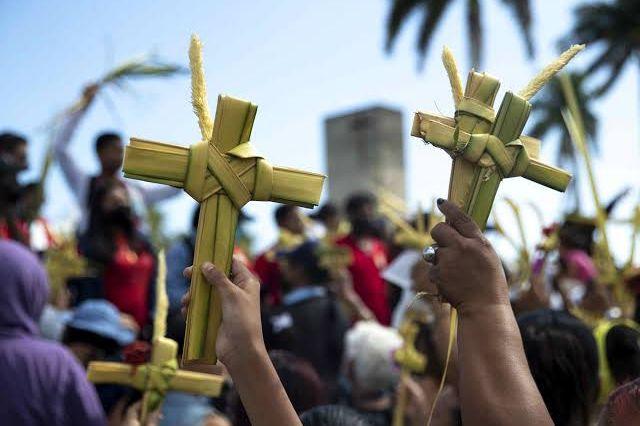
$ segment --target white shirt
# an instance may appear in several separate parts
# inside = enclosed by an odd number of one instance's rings
[[[88,225],[88,213],[87,200],[91,176],[79,167],[70,151],[69,145],[73,135],[81,119],[87,110],[83,109],[72,114],[57,133],[53,143],[54,156],[61,168],[66,180],[80,207],[81,214],[79,226],[79,231],[84,231]],[[128,191],[133,210],[144,223],[146,204],[153,204],[174,196],[181,192],[179,188],[163,185],[151,184],[147,186],[138,181],[127,179],[121,179]]]
[[[382,278],[387,281],[401,288],[402,292],[401,297],[393,313],[392,320],[392,326],[398,328],[402,322],[406,310],[414,297],[414,293],[412,289],[412,280],[411,273],[414,266],[421,258],[421,254],[416,250],[411,250],[407,249],[400,253],[382,273]]]

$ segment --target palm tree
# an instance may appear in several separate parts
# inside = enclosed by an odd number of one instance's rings
[[[402,26],[414,12],[420,11],[423,15],[417,42],[419,69],[423,68],[425,58],[433,35],[438,25],[441,21],[447,9],[456,0],[392,0],[392,5],[387,20],[386,51],[390,52]],[[470,41],[469,50],[473,66],[480,66],[483,56],[483,50],[482,9],[480,0],[466,0],[467,15],[466,20]],[[512,10],[515,15],[525,43],[528,56],[533,57],[535,51],[531,31],[531,13],[530,0],[502,0],[503,4]]]
[[[590,76],[601,70],[606,70],[607,78],[594,91],[594,95],[602,95],[612,87],[622,73],[625,66],[633,60],[640,60],[640,0],[615,0],[611,2],[600,2],[593,4],[579,6],[575,11],[576,19],[573,27],[569,35],[564,41],[568,43],[578,42],[585,43],[592,48],[598,45],[602,46],[602,51],[591,63],[584,72],[586,76]]]
[[[574,176],[571,187],[577,207],[579,203],[579,191],[576,190],[579,167],[581,160],[571,139],[561,113],[568,106],[558,76],[545,86],[532,103],[532,109],[534,116],[527,133],[544,141],[546,137],[555,133],[557,137],[556,163],[571,170]],[[594,100],[594,95],[585,90],[585,75],[576,73],[569,73],[569,78],[572,82],[583,119],[589,149],[597,151],[598,147],[597,142],[598,118],[591,109],[590,101]]]

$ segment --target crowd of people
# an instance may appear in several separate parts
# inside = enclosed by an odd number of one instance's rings
[[[437,208],[447,221],[428,227],[439,247],[434,261],[426,262],[419,251],[395,238],[396,227],[380,213],[376,195],[358,191],[340,205],[326,204],[307,216],[297,207],[283,204],[275,209],[274,221],[279,230],[278,240],[262,253],[252,254],[247,247],[237,243],[231,279],[207,262],[201,272],[221,296],[223,320],[216,347],[219,364],[200,368],[226,377],[222,395],[212,398],[169,391],[157,415],[150,417],[149,424],[186,425],[390,425],[402,394],[406,396],[400,417],[405,425],[449,425],[500,424],[617,425],[640,424],[640,330],[635,309],[616,303],[610,283],[603,282],[594,253],[594,227],[568,219],[552,231],[557,244],[538,253],[524,283],[507,280],[511,275],[479,228],[453,204],[439,199]],[[140,184],[122,177],[123,139],[115,132],[102,133],[94,140],[101,171],[95,176],[86,175],[70,147],[74,132],[95,96],[94,88],[86,89],[84,106],[67,119],[53,143],[54,155],[83,213],[75,234],[74,251],[87,263],[81,274],[66,276],[63,288],[50,288],[45,265],[60,241],[39,211],[44,193],[38,183],[22,184],[19,177],[27,168],[27,139],[15,133],[0,133],[0,378],[0,424],[51,425],[136,425],[141,393],[119,385],[91,385],[84,372],[91,361],[116,360],[126,362],[130,346],[152,337],[158,247],[152,245],[145,217],[146,207],[179,193],[179,189]],[[168,244],[167,251],[168,335],[182,346],[199,212],[194,207],[191,231]],[[395,354],[410,342],[426,362],[421,370],[405,375]],[[626,274],[628,299],[633,302],[639,274]],[[399,329],[409,320],[419,329],[412,343]],[[457,316],[457,338],[449,346],[452,318]]]

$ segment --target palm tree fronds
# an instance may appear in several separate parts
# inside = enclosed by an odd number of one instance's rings
[[[468,32],[470,40],[469,50],[472,63],[472,67],[480,67],[483,54],[483,36],[482,29],[481,10],[479,0],[468,0],[467,7],[467,18]]]
[[[503,0],[504,4],[512,8],[518,22],[526,47],[528,57],[531,58],[535,56],[535,48],[531,31],[532,16],[530,0]]]
[[[441,22],[441,18],[444,14],[447,8],[452,3],[451,0],[432,0],[425,5],[427,9],[418,38],[417,46],[418,54],[418,65],[419,69],[423,69],[424,63],[433,34],[437,26]]]
[[[421,0],[394,0],[387,21],[387,32],[385,45],[385,49],[388,53],[392,50],[393,44],[397,36],[402,25],[408,17],[422,2]]]
[[[600,46],[602,50],[601,54],[591,60],[584,73],[590,77],[598,71],[603,69],[607,69],[608,77],[595,91],[596,95],[601,95],[608,91],[617,81],[626,63],[632,62],[640,53],[640,3],[636,0],[614,0],[605,2],[600,2],[578,6],[575,10],[575,23],[568,36],[564,37],[560,42],[564,44],[571,43],[586,43],[595,47]]]

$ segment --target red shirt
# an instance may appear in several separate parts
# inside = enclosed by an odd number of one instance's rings
[[[0,239],[11,239],[15,240],[24,244],[28,244],[29,240],[29,226],[25,221],[21,220],[17,220],[15,223],[15,229],[20,235],[12,235],[12,233],[9,224],[4,219],[0,219]]]
[[[282,298],[282,274],[273,249],[270,249],[257,257],[254,263],[254,269],[260,281],[268,303],[274,306],[278,306],[281,302]]]
[[[151,253],[144,251],[137,253],[131,249],[125,238],[121,236],[116,236],[116,250],[112,259],[104,273],[104,289],[106,299],[112,303],[122,312],[132,315],[141,328],[149,322],[149,302],[148,298],[154,266],[154,259]]]
[[[352,278],[354,289],[360,297],[365,305],[373,312],[379,322],[384,325],[390,325],[391,315],[387,297],[387,289],[379,271],[386,266],[387,260],[386,249],[382,242],[376,239],[367,239],[365,244],[359,243],[350,235],[337,240],[336,244],[350,248],[352,253],[353,261],[349,268]]]

